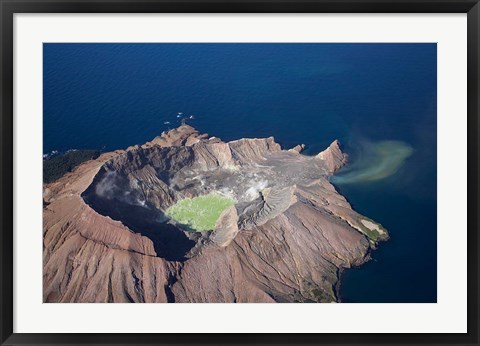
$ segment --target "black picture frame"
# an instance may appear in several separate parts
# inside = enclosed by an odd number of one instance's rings
[[[0,233],[1,251],[1,301],[0,342],[4,345],[88,345],[113,345],[234,344],[238,345],[265,344],[330,344],[385,345],[389,344],[478,345],[479,309],[479,277],[478,252],[479,248],[478,207],[479,128],[480,78],[480,40],[479,31],[480,5],[478,0],[303,0],[257,0],[237,1],[215,0],[206,1],[160,0],[92,0],[76,1],[54,0],[26,1],[0,0],[1,20],[1,153],[0,162],[1,200],[0,217],[2,228]],[[13,232],[14,228],[13,217],[13,182],[15,178],[13,168],[14,151],[13,142],[13,18],[16,13],[343,13],[467,13],[468,17],[468,139],[468,333],[464,334],[259,334],[53,334],[26,334],[13,332]]]

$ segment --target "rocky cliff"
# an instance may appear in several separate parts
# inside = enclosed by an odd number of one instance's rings
[[[186,124],[159,136],[146,144],[104,154],[83,164],[54,183],[44,185],[44,302],[332,302],[340,300],[335,290],[342,269],[360,265],[369,259],[369,251],[389,236],[382,226],[352,210],[349,204],[329,182],[328,178],[347,162],[337,140],[319,155],[311,157],[300,154],[303,145],[284,151],[273,137],[262,139],[242,139],[226,143],[217,138],[206,136]],[[234,199],[236,203],[221,214],[212,231],[194,232],[176,224],[165,215],[165,209],[184,198],[200,196],[214,191]]]

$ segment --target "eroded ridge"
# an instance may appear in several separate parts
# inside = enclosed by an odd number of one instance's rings
[[[337,140],[316,156],[301,155],[302,145],[285,151],[272,137],[261,139],[242,139],[226,143],[217,138],[202,134],[190,126],[184,125],[159,136],[146,144],[104,154],[97,159],[85,163],[56,182],[44,186],[44,246],[44,300],[55,302],[104,302],[324,302],[339,301],[335,289],[338,283],[340,270],[368,261],[370,251],[380,241],[388,238],[388,233],[381,225],[355,212],[329,181],[329,177],[347,162]],[[209,213],[201,229],[191,228],[196,221],[181,222],[166,211],[190,198],[201,202],[212,194],[233,201],[214,213],[214,220]],[[197,205],[199,213],[210,212],[211,204]]]

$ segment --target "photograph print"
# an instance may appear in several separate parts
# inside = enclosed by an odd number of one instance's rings
[[[437,44],[431,43],[43,43],[43,302],[53,303],[437,303]]]

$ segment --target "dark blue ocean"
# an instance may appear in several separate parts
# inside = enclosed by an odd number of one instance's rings
[[[333,180],[337,188],[357,211],[382,224],[389,232],[391,238],[372,253],[373,260],[359,268],[346,271],[343,276],[340,295],[343,302],[437,302],[436,250],[436,88],[436,44],[44,44],[44,153],[74,149],[100,149],[108,151],[146,142],[165,130],[180,125],[179,111],[185,116],[194,115],[194,119],[186,122],[202,131],[227,141],[244,137],[274,137],[285,149],[303,142],[306,146],[305,154],[315,154],[327,147],[334,139],[339,139],[350,158],[351,166],[364,170],[380,164],[368,158],[360,148],[386,140],[400,141],[413,149],[412,153],[392,174],[377,180],[344,183]]]

